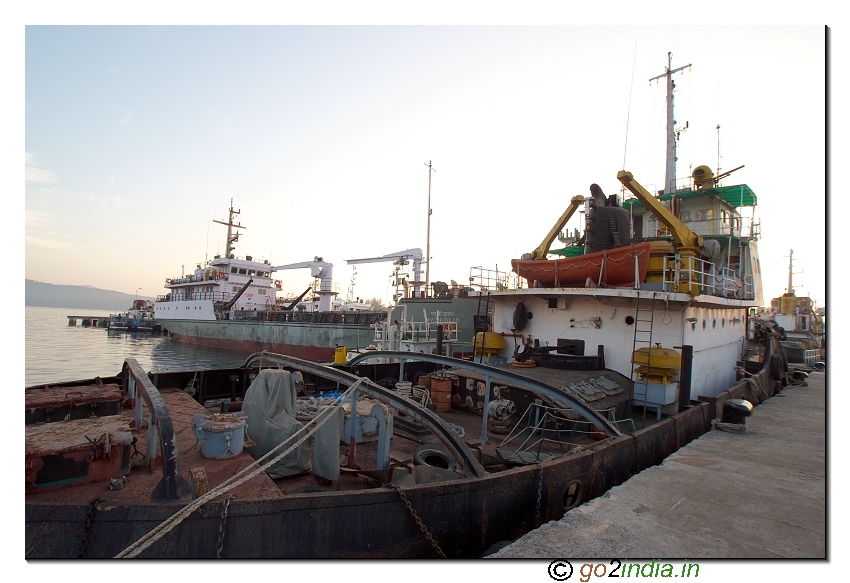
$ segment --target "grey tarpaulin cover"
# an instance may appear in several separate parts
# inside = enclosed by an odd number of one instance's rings
[[[246,393],[242,410],[247,413],[248,434],[258,445],[247,450],[257,460],[304,427],[295,417],[296,399],[297,392],[303,381],[301,372],[267,369],[260,372]],[[340,440],[344,424],[344,411],[338,406],[331,416],[316,432],[313,437],[302,444],[294,451],[266,470],[270,475],[287,476],[311,470],[310,446],[313,442],[312,467],[315,474],[329,480],[338,480],[340,475]],[[279,450],[276,455],[287,449],[302,437],[303,433],[292,439],[291,443]]]
[[[305,431],[303,425],[294,419],[296,391],[290,371],[265,369],[261,371],[246,392],[242,410],[247,413],[248,432],[250,437],[258,445],[247,449],[256,460],[300,430]],[[269,475],[287,476],[310,470],[310,441],[305,441],[296,449],[266,470]],[[303,434],[292,440],[290,444],[280,449],[275,456],[287,449],[300,438]]]

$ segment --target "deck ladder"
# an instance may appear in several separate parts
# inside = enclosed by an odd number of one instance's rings
[[[633,345],[632,356],[636,350],[645,347],[652,348],[652,338],[656,292],[653,291],[651,297],[645,296],[642,299],[643,294],[638,290],[635,315]],[[642,387],[644,395],[643,413],[642,426],[645,426],[647,409],[648,391],[648,382],[640,378],[633,363],[631,370],[631,379],[635,388]],[[648,301],[649,306],[645,306]]]

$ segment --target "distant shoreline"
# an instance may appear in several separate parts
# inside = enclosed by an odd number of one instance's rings
[[[154,301],[155,298],[96,288],[87,286],[59,285],[25,279],[25,306],[32,307],[67,308],[72,309],[129,310],[136,298]]]

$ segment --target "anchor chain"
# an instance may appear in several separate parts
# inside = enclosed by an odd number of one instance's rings
[[[440,558],[446,558],[446,556],[435,539],[421,519],[399,486],[392,484],[387,484],[387,486],[397,491],[401,499],[416,522],[420,529],[425,535],[430,543],[436,551]]]
[[[95,506],[100,500],[100,498],[96,498],[91,501],[88,507],[81,546],[77,558],[85,558],[85,553],[89,544],[90,533],[91,531],[91,526],[93,522]]]
[[[535,513],[535,522],[539,527],[540,510],[542,494],[543,478],[543,470],[541,461],[538,458],[537,462],[538,474],[538,479],[536,496]]]
[[[229,496],[224,499],[223,504],[222,516],[220,525],[218,538],[216,548],[216,558],[221,558],[220,554],[223,547],[224,533],[224,529],[228,514],[228,510],[229,506],[232,496]]]

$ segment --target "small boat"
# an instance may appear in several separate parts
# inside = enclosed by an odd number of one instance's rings
[[[154,316],[154,307],[152,302],[142,299],[135,299],[130,310],[116,314],[110,314],[107,326],[109,331],[152,332],[157,333],[161,331],[161,326]]]
[[[651,251],[651,242],[642,242],[627,246],[604,250],[572,257],[553,259],[515,259],[511,261],[513,269],[519,276],[526,279],[530,287],[585,287],[589,285],[596,287],[611,287],[634,286],[636,281],[641,282],[645,279]]]

